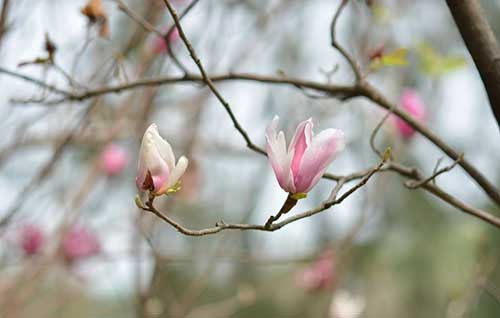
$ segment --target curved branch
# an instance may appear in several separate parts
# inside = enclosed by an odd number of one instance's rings
[[[336,35],[336,26],[339,18],[343,10],[347,4],[348,0],[342,0],[342,1],[335,13],[333,18],[331,22],[330,29],[331,44],[334,48],[340,52],[342,56],[346,59],[354,73],[356,82],[357,84],[361,80],[362,76],[360,68],[356,61],[351,54],[349,54],[347,50],[342,46],[340,44],[337,40]]]

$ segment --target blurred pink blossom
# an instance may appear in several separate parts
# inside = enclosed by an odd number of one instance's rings
[[[315,291],[326,290],[330,288],[334,282],[335,265],[335,261],[333,251],[327,250],[318,257],[313,264],[308,267],[298,274],[297,278],[297,282],[299,286],[310,292]]]
[[[73,225],[65,234],[62,240],[61,247],[62,252],[64,257],[69,263],[73,263],[75,261],[82,260],[96,255],[100,253],[101,247],[99,242],[97,236],[93,233],[87,228],[80,225]]]
[[[153,52],[156,54],[162,54],[166,53],[167,49],[167,46],[164,38],[157,35],[155,35],[153,39],[151,44]],[[177,28],[175,28],[172,32],[169,37],[169,41],[170,45],[174,44],[178,41],[179,37],[179,33]],[[163,32],[167,32],[169,30],[164,28]]]
[[[128,162],[128,155],[124,148],[116,144],[112,143],[105,147],[101,154],[100,160],[100,164],[101,168],[107,175],[111,176],[116,175],[122,172],[126,166]]]
[[[402,106],[403,110],[410,114],[416,121],[422,122],[425,120],[426,112],[426,108],[423,102],[418,94],[415,90],[410,89],[406,89],[403,93],[400,99],[400,105]],[[406,139],[411,138],[415,134],[415,130],[408,124],[403,120],[395,115],[392,115],[393,120],[396,127],[401,136]]]
[[[314,136],[312,129],[313,125],[312,118],[302,122],[297,126],[296,131],[287,149],[285,136],[282,131],[277,132],[277,128],[279,123],[279,118],[276,116],[266,130],[266,149],[269,160],[274,171],[279,184],[281,188],[290,193],[306,193],[317,184],[323,174],[328,166],[343,149],[345,144],[343,131],[336,129],[327,129]]]
[[[42,230],[38,225],[32,224],[27,224],[22,227],[19,233],[19,243],[25,255],[32,256],[38,253],[41,249],[43,245],[45,240],[45,236]]]

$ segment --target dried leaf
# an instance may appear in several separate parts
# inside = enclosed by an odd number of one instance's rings
[[[102,4],[102,0],[90,0],[85,7],[81,9],[81,13],[87,17],[91,25],[96,24],[99,26],[99,35],[102,37],[109,37],[110,33],[108,21],[108,17],[104,9]]]

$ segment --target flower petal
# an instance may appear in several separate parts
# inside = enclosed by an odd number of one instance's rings
[[[287,152],[285,136],[283,132],[275,133],[279,122],[279,117],[276,116],[266,130],[266,150],[269,161],[273,169],[279,184],[286,192],[294,192],[293,178],[290,166],[291,166],[291,155]]]
[[[188,164],[188,160],[185,156],[181,156],[178,161],[176,165],[170,174],[168,182],[158,191],[158,194],[162,194],[166,192],[166,191],[174,186],[179,180],[185,172],[187,168]]]
[[[292,163],[291,165],[292,173],[295,177],[297,175],[299,170],[301,161],[303,156],[306,149],[311,143],[313,123],[311,117],[307,120],[302,122],[298,125],[295,133],[289,146],[288,151],[292,156]]]
[[[328,166],[333,160],[338,153],[342,151],[345,145],[345,138],[343,132],[337,129],[328,129],[323,131],[314,138],[310,146],[306,150],[303,156],[299,171],[299,172],[295,177],[295,186],[297,192],[308,192],[319,180]]]
[[[157,125],[156,124],[152,124],[148,129],[150,132],[154,142],[155,147],[156,146],[161,157],[164,159],[168,166],[170,171],[174,169],[175,163],[175,158],[174,154],[170,145],[166,140],[161,137],[158,131]]]

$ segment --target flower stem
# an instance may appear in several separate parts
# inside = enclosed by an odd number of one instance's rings
[[[279,219],[282,215],[287,213],[288,212],[296,205],[298,201],[293,195],[294,194],[289,193],[289,194],[283,205],[280,210],[276,216],[273,216],[269,217],[269,218],[265,224],[265,228],[270,228],[273,222]]]

